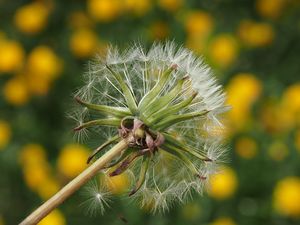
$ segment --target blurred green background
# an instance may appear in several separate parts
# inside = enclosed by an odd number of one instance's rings
[[[228,103],[234,108],[224,117],[228,129],[225,133],[229,151],[229,160],[222,173],[212,179],[210,191],[183,205],[175,206],[165,215],[152,215],[145,209],[139,209],[137,205],[123,200],[115,200],[104,215],[89,216],[85,215],[86,208],[79,205],[86,200],[78,192],[39,224],[44,225],[89,224],[123,224],[119,215],[123,215],[131,224],[160,225],[168,224],[181,225],[186,224],[235,225],[272,224],[277,225],[300,224],[300,50],[300,1],[296,0],[109,0],[74,0],[70,1],[46,0],[27,1],[23,0],[0,0],[0,207],[0,225],[16,224],[86,167],[85,162],[91,150],[88,145],[76,143],[71,130],[72,124],[66,113],[70,108],[74,91],[80,86],[87,63],[95,54],[104,54],[109,43],[125,47],[134,40],[149,45],[156,40],[170,39],[191,49],[205,58],[228,93]],[[110,181],[111,191],[117,195],[123,192],[129,182],[127,177],[119,176]]]

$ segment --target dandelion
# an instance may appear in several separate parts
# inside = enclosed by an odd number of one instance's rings
[[[113,47],[109,48],[106,57],[97,59],[89,64],[89,70],[84,76],[86,83],[83,87],[77,91],[75,98],[80,108],[73,116],[79,123],[74,129],[78,133],[88,134],[99,131],[99,127],[114,129],[114,133],[105,142],[98,146],[87,160],[89,163],[95,160],[87,169],[72,181],[55,196],[40,207],[47,213],[57,206],[72,193],[100,171],[106,175],[112,177],[127,172],[133,184],[128,191],[128,197],[140,203],[141,207],[149,207],[154,212],[166,212],[175,202],[186,202],[194,192],[201,193],[209,180],[210,176],[218,172],[218,165],[223,159],[224,150],[220,141],[213,132],[210,136],[210,125],[222,127],[221,114],[229,108],[225,106],[225,94],[212,75],[209,67],[205,65],[202,59],[197,57],[190,51],[182,47],[178,47],[172,42],[156,43],[147,51],[137,43],[123,52]],[[40,215],[34,213],[28,217],[38,219]],[[95,161],[97,155],[101,156]]]

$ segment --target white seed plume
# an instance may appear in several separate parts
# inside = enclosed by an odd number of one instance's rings
[[[110,47],[105,57],[99,57],[88,65],[88,72],[84,75],[85,85],[76,94],[79,102],[87,107],[82,107],[82,113],[75,113],[73,117],[77,116],[78,126],[77,130],[86,134],[86,130],[96,131],[95,141],[98,135],[109,133],[106,138],[108,139],[114,136],[118,140],[118,128],[120,129],[118,122],[119,115],[112,111],[106,115],[91,113],[90,106],[85,103],[113,107],[117,112],[128,113],[130,117],[137,119],[143,123],[144,128],[151,140],[159,137],[160,133],[164,137],[159,144],[151,149],[146,141],[146,136],[141,137],[140,149],[136,148],[134,151],[145,151],[150,160],[144,175],[142,185],[129,197],[138,201],[142,207],[148,207],[154,212],[166,212],[174,202],[183,202],[192,197],[194,192],[201,194],[208,181],[211,174],[218,172],[217,165],[222,162],[225,151],[219,138],[215,137],[210,126],[223,128],[220,115],[229,109],[225,105],[225,94],[212,75],[210,68],[201,59],[185,48],[176,46],[174,42],[154,43],[148,51],[139,44],[135,44],[126,50],[121,51],[114,47]],[[133,184],[139,181],[139,174],[144,162],[143,154],[125,169],[132,175]],[[105,123],[100,123],[102,131],[96,126],[84,125],[86,121],[91,121],[95,119],[105,119]],[[163,84],[157,94],[151,100],[149,96],[153,88],[159,83]],[[128,96],[132,96],[137,107],[134,111],[128,100]],[[129,92],[125,92],[119,80],[119,75],[122,79]],[[161,101],[169,93],[173,93],[169,100]],[[181,108],[173,109],[177,105],[186,102]],[[112,172],[110,168],[103,171],[108,174]],[[164,77],[169,76],[164,83]],[[111,146],[113,141],[106,146]]]

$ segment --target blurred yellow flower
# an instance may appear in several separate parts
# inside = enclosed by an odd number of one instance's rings
[[[256,3],[256,9],[259,15],[260,15],[267,18],[274,19],[278,18],[281,15],[285,8],[289,0],[257,0]]]
[[[46,152],[43,146],[42,146],[38,144],[32,143],[24,146],[21,150],[19,154],[19,160],[20,164],[24,167],[32,165],[37,165],[44,164],[46,161]]]
[[[188,13],[188,14],[185,21],[185,27],[188,34],[189,35],[191,35],[201,37],[206,37],[211,33],[214,24],[212,16],[206,12],[202,11],[195,11]]]
[[[75,11],[71,13],[68,19],[68,23],[72,29],[73,28],[77,29],[80,28],[86,28],[92,26],[93,23],[86,13],[83,11]]]
[[[90,15],[96,20],[102,22],[108,22],[112,21],[118,17],[120,15],[122,6],[121,1],[122,0],[88,0],[87,3],[87,8]]]
[[[14,22],[17,28],[24,33],[29,34],[35,34],[39,32],[46,26],[48,18],[49,13],[49,9],[40,1],[38,2],[36,1],[18,8],[14,16]]]
[[[280,161],[284,159],[289,153],[289,151],[287,145],[283,142],[279,140],[276,140],[272,142],[268,149],[268,153],[271,158],[276,161]]]
[[[169,29],[168,24],[162,21],[158,21],[154,23],[150,26],[149,32],[150,30],[150,37],[154,40],[162,40],[166,38],[169,34]]]
[[[254,157],[257,153],[258,148],[255,140],[249,137],[243,136],[245,137],[242,137],[238,138],[235,144],[235,150],[237,154],[241,157],[246,159],[250,159]]]
[[[70,40],[70,48],[72,52],[76,57],[83,58],[91,56],[96,52],[98,43],[97,36],[92,30],[84,28],[80,28],[73,33]]]
[[[183,206],[182,210],[182,214],[185,219],[190,221],[198,219],[201,215],[201,209],[200,205],[195,202],[193,203],[188,203]]]
[[[105,178],[105,182],[110,192],[117,195],[120,194],[121,194],[128,190],[130,184],[128,175],[126,174],[128,173],[122,173],[122,174],[115,176],[109,177],[111,176],[106,176]]]
[[[249,47],[261,47],[266,46],[272,44],[275,35],[274,32],[273,28],[270,24],[266,23],[261,23],[248,20],[242,20],[240,23],[238,30],[238,35],[240,39],[243,43],[244,44]]]
[[[54,210],[38,223],[38,225],[66,225],[66,221],[62,213],[57,209]]]
[[[42,199],[46,200],[48,199],[56,193],[59,189],[59,185],[57,181],[52,178],[48,177],[45,178],[47,179],[45,179],[39,184],[37,188],[37,192]]]
[[[293,113],[295,113],[300,112],[300,83],[295,83],[288,87],[283,94],[282,99],[282,103],[285,110],[290,111]]]
[[[274,192],[273,200],[274,206],[278,213],[279,213],[285,216],[295,217],[299,218],[300,216],[300,203],[299,205],[300,199],[300,178],[298,177],[286,177],[278,182],[275,187]]]
[[[28,187],[35,191],[49,178],[50,174],[50,169],[48,164],[44,163],[41,163],[39,164],[25,165],[23,169],[23,171],[24,179]]]
[[[208,194],[212,197],[216,199],[221,200],[228,198],[229,198],[235,193],[237,186],[237,180],[236,173],[232,169],[228,167],[224,167],[221,172],[216,174],[211,177],[210,182],[210,188],[208,192]]]
[[[27,65],[28,69],[27,67],[29,73],[33,73],[45,79],[50,81],[55,79],[60,73],[62,69],[62,63],[61,59],[57,56],[51,48],[47,46],[36,46],[30,53],[28,57]]]
[[[207,41],[206,37],[193,35],[188,35],[186,39],[186,47],[192,50],[196,53],[200,55],[202,55],[204,53],[206,46]]]
[[[281,132],[282,131],[281,126],[282,125],[281,121],[278,117],[278,103],[274,101],[266,101],[263,105],[261,109],[260,115],[261,123],[263,126],[266,132],[271,133]],[[274,121],[277,121],[275,124]]]
[[[11,138],[11,129],[10,124],[3,120],[0,120],[0,150],[2,150],[6,147],[9,142]]]
[[[183,0],[158,0],[158,4],[161,8],[171,12],[175,12],[181,8],[183,4]]]
[[[278,104],[272,107],[274,108],[269,109],[269,114],[273,116],[273,120],[271,119],[270,118],[269,121],[267,116],[263,116],[264,122],[269,122],[266,124],[270,127],[275,129],[275,131],[281,132],[285,132],[299,125],[300,125],[300,85],[299,83],[295,83],[288,87],[287,87],[282,96],[279,103],[276,103]],[[272,123],[275,119],[277,122],[272,124]]]
[[[231,218],[227,217],[223,217],[219,218],[215,220],[211,223],[209,224],[212,225],[236,225],[236,224]]]
[[[262,85],[261,81],[256,78],[255,75],[248,73],[241,73],[234,76],[229,83],[226,89],[227,91],[227,101],[228,105],[232,106],[232,108],[227,114],[229,120],[231,130],[238,130],[243,128],[247,122],[251,114],[250,115],[251,108],[253,104],[259,97],[262,91]]]
[[[211,42],[209,48],[209,54],[212,61],[218,66],[223,67],[227,67],[231,65],[236,59],[238,55],[238,45],[236,40],[235,37],[229,34],[222,34],[215,37],[214,38]]]
[[[298,129],[295,134],[295,144],[296,148],[299,152],[300,154],[300,129]]]
[[[124,6],[123,7],[128,11],[131,13],[132,13],[137,16],[142,16],[146,14],[151,8],[151,0],[127,0],[123,1]]]
[[[16,78],[11,79],[5,83],[3,90],[4,97],[7,102],[11,104],[16,106],[20,106],[26,104],[28,101],[30,97],[26,84],[25,80],[19,77],[14,77]]]
[[[64,175],[69,178],[72,178],[76,176],[87,167],[86,163],[90,153],[88,149],[85,146],[77,144],[68,144],[62,149],[58,158],[57,165],[58,168],[60,172]]]
[[[52,82],[50,81],[46,78],[35,73],[28,73],[25,75],[26,79],[26,83],[28,90],[31,94],[39,96],[43,96],[47,94],[50,88]]]
[[[4,72],[5,73],[14,72],[20,70],[22,67],[25,53],[24,52],[23,48],[20,43],[15,41],[9,40],[2,40],[0,43],[0,53],[1,51],[0,58],[0,73]]]

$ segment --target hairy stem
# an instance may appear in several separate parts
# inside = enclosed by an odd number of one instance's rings
[[[100,158],[96,161],[89,167],[71,181],[58,192],[33,212],[18,225],[32,225],[36,224],[50,213],[50,212],[61,204],[76,191],[83,185],[99,172],[104,166],[117,156],[125,149],[128,147],[127,139],[123,139],[117,144],[113,147]]]

